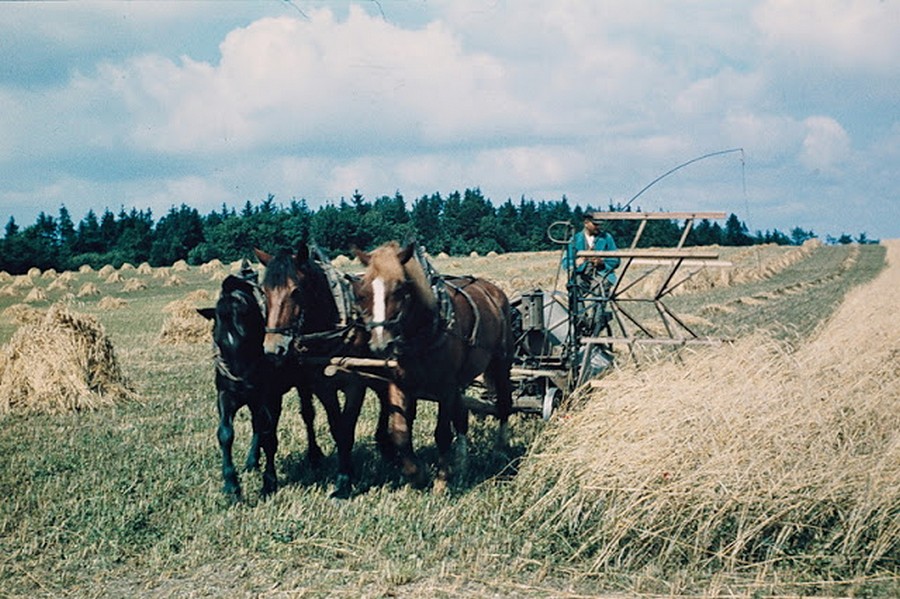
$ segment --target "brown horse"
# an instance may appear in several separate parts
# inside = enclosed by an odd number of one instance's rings
[[[421,474],[412,446],[412,428],[415,417],[417,397],[438,401],[438,420],[435,431],[439,460],[435,491],[440,492],[447,486],[454,428],[458,436],[458,448],[464,459],[467,445],[468,412],[463,404],[462,391],[480,374],[496,393],[501,443],[507,443],[507,422],[511,407],[510,367],[513,356],[513,341],[508,298],[499,288],[486,280],[470,277],[428,277],[412,243],[402,248],[395,242],[390,242],[368,253],[357,250],[356,254],[366,268],[357,298],[369,336],[369,347],[377,356],[395,358],[398,364],[391,372],[387,398],[388,432],[401,461],[403,474],[421,482]]]
[[[336,355],[367,355],[366,337],[346,313],[343,324],[332,286],[320,262],[312,258],[306,245],[302,244],[296,254],[284,249],[273,256],[259,249],[254,251],[266,268],[262,285],[266,297],[267,317],[263,347],[266,354],[287,372],[301,399],[301,412],[306,425],[312,461],[316,461],[322,454],[315,442],[313,419],[312,394],[316,395],[325,408],[331,433],[337,446],[339,466],[334,496],[345,497],[351,493],[352,455],[356,426],[367,384],[360,376],[346,372],[326,377],[324,370],[329,358]],[[350,295],[350,281],[334,281]],[[337,394],[339,389],[345,394],[345,403],[342,411]],[[378,394],[385,395],[378,383],[369,382]]]

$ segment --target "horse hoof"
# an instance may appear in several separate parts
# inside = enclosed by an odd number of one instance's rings
[[[338,474],[335,483],[335,489],[330,496],[332,499],[349,499],[352,494],[352,484],[349,476],[345,474]]]
[[[308,460],[312,468],[318,468],[321,464],[324,458],[324,454],[319,447],[315,446],[309,449],[307,455]]]
[[[273,495],[277,491],[278,485],[277,480],[268,477],[264,477],[261,493],[262,498],[267,498]]]
[[[496,442],[497,449],[504,449],[509,446],[510,438],[510,434],[509,427],[508,423],[505,422],[500,425]]]

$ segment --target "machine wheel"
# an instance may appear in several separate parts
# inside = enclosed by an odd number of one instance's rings
[[[556,387],[548,381],[545,384],[545,390],[542,403],[542,416],[544,420],[549,420],[556,405],[561,397],[561,393],[560,389]]]

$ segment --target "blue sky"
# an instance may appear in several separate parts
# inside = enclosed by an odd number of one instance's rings
[[[822,236],[866,232],[870,238],[900,238],[900,1],[890,0],[710,2],[678,1],[387,0],[356,3],[270,0],[263,2],[1,2],[0,10],[0,217],[28,226],[41,210],[55,217],[64,204],[77,222],[89,209],[150,208],[157,219],[182,202],[208,213],[224,204],[238,207],[274,194],[278,203],[303,198],[314,208],[360,191],[368,199],[401,192],[410,204],[420,195],[478,187],[497,203],[511,199],[557,200],[564,195],[574,204],[597,207],[628,200],[655,177],[694,157],[730,148],[744,149],[692,164],[653,186],[634,203],[645,210],[719,210],[737,213],[752,231],[799,226]]]

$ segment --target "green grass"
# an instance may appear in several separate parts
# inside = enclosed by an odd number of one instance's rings
[[[517,484],[516,471],[546,430],[538,418],[514,415],[510,449],[494,451],[495,420],[473,418],[468,472],[455,478],[448,494],[439,496],[407,486],[393,466],[382,462],[373,440],[376,405],[370,398],[365,404],[354,453],[358,493],[347,502],[329,499],[337,464],[322,410],[317,415],[318,438],[329,457],[317,472],[306,463],[306,441],[294,394],[286,395],[278,458],[279,492],[266,502],[256,496],[262,481],[257,473],[241,474],[246,501],[232,507],[221,494],[220,461],[215,435],[217,421],[210,347],[206,344],[160,345],[156,341],[164,319],[163,306],[199,287],[216,293],[217,283],[195,269],[183,275],[184,287],[162,288],[162,280],[149,278],[149,290],[121,294],[122,283],[106,285],[93,273],[77,275],[75,290],[85,281],[97,282],[105,294],[126,297],[129,306],[105,313],[96,309],[97,298],[76,301],[75,309],[100,316],[140,400],[97,411],[54,416],[10,414],[0,417],[0,593],[9,597],[298,595],[321,596],[439,596],[482,595],[559,596],[605,592],[638,592],[653,573],[623,571],[588,577],[564,538],[546,539],[519,520],[529,506]],[[865,247],[852,270],[839,267],[850,248],[825,248],[770,280],[684,300],[686,309],[784,289],[802,281],[814,282],[789,295],[773,295],[764,307],[740,304],[717,325],[738,334],[784,319],[798,335],[806,335],[828,316],[849,288],[874,276],[882,266],[883,250]],[[414,444],[423,460],[434,465],[434,405],[423,401],[416,424]],[[249,414],[242,410],[236,424],[235,461],[242,463],[250,435]],[[16,327],[0,317],[0,341],[6,342]],[[710,580],[700,577],[675,588],[703,589]],[[456,258],[460,272],[489,268]],[[22,299],[0,296],[0,310]],[[874,581],[869,591],[886,592]]]

